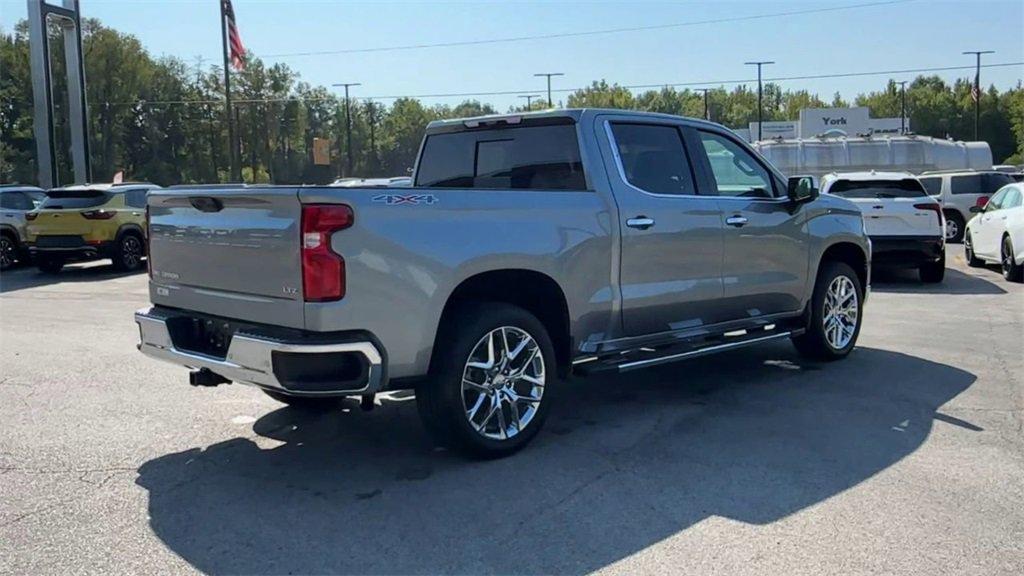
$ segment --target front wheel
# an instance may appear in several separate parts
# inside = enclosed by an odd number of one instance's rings
[[[855,346],[861,326],[863,299],[863,288],[859,278],[850,266],[841,262],[826,262],[819,272],[811,302],[810,321],[805,333],[793,338],[794,345],[803,356],[818,360],[834,360],[845,358]]]
[[[528,444],[542,427],[551,403],[551,389],[556,377],[556,363],[553,345],[543,325],[535,316],[520,308],[506,304],[490,303],[462,307],[451,314],[437,341],[443,347],[435,358],[435,368],[430,378],[419,386],[416,392],[417,404],[425,426],[438,443],[455,449],[471,457],[494,458],[512,454]]]
[[[1024,266],[1016,263],[1014,249],[1009,234],[1003,238],[1001,253],[1001,267],[1004,278],[1009,281],[1016,282],[1020,282],[1024,281]]]
[[[0,234],[0,270],[6,270],[12,267],[18,259],[18,247],[15,241],[6,233]]]
[[[983,267],[985,262],[977,257],[973,249],[973,239],[971,233],[969,232],[965,235],[964,243],[965,259],[969,267]]]

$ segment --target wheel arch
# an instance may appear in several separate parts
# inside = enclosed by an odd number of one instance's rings
[[[120,225],[114,239],[119,242],[125,234],[134,233],[138,235],[140,239],[145,240],[145,234],[141,225],[133,223],[128,223]]]
[[[815,279],[825,263],[830,262],[843,262],[850,266],[857,275],[863,290],[867,290],[870,280],[869,260],[863,249],[856,243],[844,241],[840,241],[830,245],[823,251],[815,274]]]
[[[443,345],[444,331],[454,319],[453,313],[460,305],[473,302],[499,302],[518,306],[530,312],[544,325],[555,349],[559,375],[563,377],[568,374],[571,364],[572,350],[568,304],[563,290],[551,276],[534,270],[509,268],[480,272],[462,280],[450,294],[442,310],[435,335],[430,363],[431,372],[436,368],[439,346]]]

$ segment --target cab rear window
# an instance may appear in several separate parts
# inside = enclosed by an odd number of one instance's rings
[[[109,192],[101,190],[50,190],[47,194],[46,198],[40,207],[42,209],[71,209],[90,208],[100,206],[108,202],[112,196]]]
[[[847,198],[917,198],[926,196],[926,192],[920,181],[910,178],[898,180],[866,180],[862,181],[844,180],[838,180],[829,188],[828,192],[834,195]]]
[[[587,186],[583,170],[575,126],[571,124],[552,125],[465,131],[435,134],[427,137],[419,163],[416,187],[534,190],[585,190]]]

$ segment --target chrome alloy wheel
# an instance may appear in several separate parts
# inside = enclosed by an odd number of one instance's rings
[[[468,357],[463,370],[461,391],[466,418],[474,430],[486,438],[504,440],[514,437],[525,429],[536,416],[544,393],[545,379],[545,363],[539,345],[531,335],[523,330],[512,326],[502,326],[491,331],[479,340]]]
[[[833,279],[827,290],[824,304],[823,327],[826,340],[832,349],[841,350],[847,346],[853,337],[859,320],[858,297],[855,286],[851,279],[841,274]]]
[[[945,237],[947,242],[951,241],[955,239],[959,233],[959,224],[954,218],[950,218],[945,220]]]

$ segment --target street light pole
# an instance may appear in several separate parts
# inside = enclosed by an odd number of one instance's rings
[[[776,63],[773,61],[754,61],[750,62],[745,62],[745,65],[757,65],[758,83],[758,107],[757,111],[758,129],[758,141],[762,140],[762,113],[763,109],[762,104],[762,66]]]
[[[547,93],[548,107],[553,108],[553,103],[551,89],[551,77],[556,76],[564,76],[564,73],[537,73],[533,75],[536,77],[546,77],[547,81]]]
[[[704,115],[704,119],[710,120],[709,98],[708,94],[710,89],[704,88],[698,88],[694,90],[703,92]]]
[[[981,55],[995,53],[991,50],[983,51],[965,51],[961,54],[968,55],[976,55],[976,73],[974,85],[974,89],[972,94],[975,104],[975,126],[974,137],[975,141],[979,140],[980,108],[981,93],[980,84],[980,69]]]
[[[527,111],[532,111],[532,99],[540,97],[542,95],[534,94],[529,94],[525,95],[520,95],[519,98],[527,98]]]
[[[360,86],[360,83],[337,83],[332,86],[340,86],[344,87],[345,95],[346,136],[347,168],[345,176],[351,176],[353,169],[353,158],[351,140],[351,120],[350,107],[349,88],[355,86]]]
[[[905,87],[908,81],[901,81],[897,83],[900,84],[901,90],[901,129],[900,133],[901,135],[906,133],[906,96]]]

